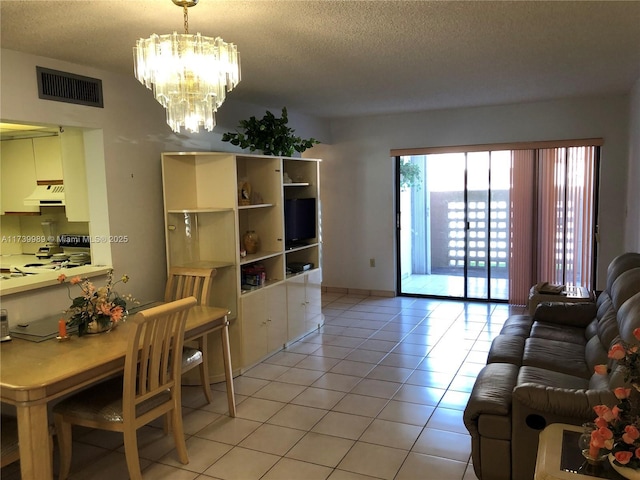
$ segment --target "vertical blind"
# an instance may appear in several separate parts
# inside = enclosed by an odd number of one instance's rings
[[[581,146],[577,147],[548,148],[533,150],[512,151],[511,220],[511,236],[509,294],[509,303],[523,305],[527,303],[530,285],[544,281],[555,284],[565,284],[581,286],[591,289],[593,284],[593,264],[595,229],[595,179],[599,151],[597,146]]]

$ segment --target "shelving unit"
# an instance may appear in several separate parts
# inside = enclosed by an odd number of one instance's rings
[[[230,310],[232,319],[230,331],[234,371],[241,372],[324,323],[320,308],[321,260],[321,244],[319,182],[319,160],[216,152],[170,152],[162,154],[162,166],[166,235],[167,266],[204,266],[217,268],[210,303]],[[315,238],[305,238],[304,245],[289,248],[285,247],[285,205],[286,199],[315,198]],[[222,364],[217,345],[213,341],[209,351],[217,357],[209,359],[213,382],[222,379]],[[244,255],[242,241],[244,232],[255,230],[260,240],[257,252]],[[294,264],[312,265],[307,270],[293,273],[288,267]],[[286,171],[293,183],[284,183],[283,176]],[[258,276],[254,272],[264,272],[264,281]]]

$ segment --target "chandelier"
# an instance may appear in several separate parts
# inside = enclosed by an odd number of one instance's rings
[[[227,92],[231,91],[240,81],[239,55],[236,45],[225,42],[219,37],[214,38],[188,33],[188,8],[197,4],[199,0],[172,0],[175,5],[183,7],[185,34],[176,33],[161,35],[154,34],[146,39],[139,39],[134,48],[134,69],[136,78],[148,88],[152,90],[155,98],[166,110],[167,123],[173,131],[179,133],[181,126],[196,134],[202,125],[209,132],[215,127],[215,113],[220,105],[224,102]]]

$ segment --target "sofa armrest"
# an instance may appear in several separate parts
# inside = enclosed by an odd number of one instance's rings
[[[595,302],[580,302],[576,303],[556,302],[542,302],[536,309],[534,315],[534,321],[558,324],[562,325],[585,328],[596,318],[597,308]]]
[[[506,363],[494,363],[485,365],[477,377],[468,402],[463,415],[465,425],[472,436],[478,434],[478,420],[483,415],[488,415],[509,417],[511,409],[511,394],[517,381],[518,366]],[[510,431],[504,435],[508,438]]]
[[[577,390],[552,387],[531,383],[526,383],[517,386],[513,392],[513,400],[534,411],[545,412],[554,416],[580,418],[595,418],[594,406],[602,404],[613,406],[619,403],[611,390]]]

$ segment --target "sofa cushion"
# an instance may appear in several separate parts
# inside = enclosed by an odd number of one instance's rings
[[[633,333],[635,329],[640,327],[640,293],[637,293],[623,303],[617,314],[617,319],[622,340],[628,343],[632,343],[636,344],[639,341],[634,337]]]
[[[523,352],[524,352],[525,339],[523,336],[499,334],[492,342],[488,356],[487,363],[508,363],[520,366],[522,363]]]
[[[596,336],[591,338],[585,347],[585,357],[586,363],[591,374],[593,374],[595,366],[603,364],[611,367],[615,362],[608,358],[608,353],[609,347],[602,344],[599,337]],[[600,375],[605,377],[607,375]]]
[[[619,332],[617,318],[617,314],[611,302],[607,302],[606,309],[604,304],[599,310],[599,316],[597,320],[597,336],[600,340],[601,344],[608,350],[611,346],[619,338]]]
[[[559,372],[587,379],[591,377],[593,371],[588,368],[585,358],[585,347],[581,345],[542,338],[530,338],[526,340],[522,364],[527,366],[538,367],[553,372]]]
[[[613,284],[611,291],[611,297],[614,308],[617,310],[631,297],[640,291],[640,267],[628,270],[627,270],[618,277]]]
[[[502,334],[518,336],[525,337],[529,337],[531,328],[533,323],[533,317],[526,315],[514,315],[510,316],[504,324],[500,332]]]
[[[543,338],[577,344],[578,345],[585,345],[587,341],[585,334],[585,329],[580,327],[564,326],[558,324],[535,321],[532,327],[530,337]]]
[[[561,300],[557,302],[546,302],[539,305],[534,314],[534,320],[547,323],[558,323],[563,326],[579,327],[583,329],[587,327],[596,316],[597,310],[596,305],[591,301],[572,303],[562,302]]]
[[[529,383],[550,387],[566,389],[589,389],[589,379],[587,379],[564,373],[552,371],[536,367],[524,366],[520,368],[517,381],[517,385],[521,385]]]
[[[606,291],[611,291],[613,284],[621,274],[630,269],[640,267],[640,253],[632,252],[627,252],[620,255],[613,259],[608,266],[607,271],[607,280]]]

